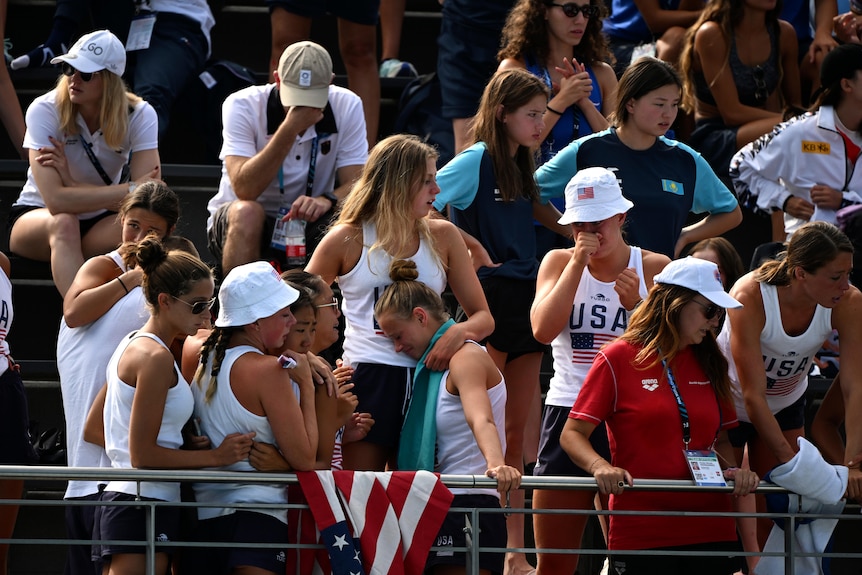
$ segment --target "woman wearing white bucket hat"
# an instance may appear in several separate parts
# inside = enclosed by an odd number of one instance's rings
[[[57,288],[63,297],[86,258],[109,252],[120,244],[120,223],[113,216],[122,200],[139,182],[160,177],[157,116],[153,108],[139,97],[127,91],[121,76],[125,70],[126,56],[122,43],[108,30],[99,30],[82,36],[68,52],[51,60],[51,64],[60,64],[62,72],[55,89],[36,99],[27,109],[24,148],[28,149],[30,165],[26,182],[9,215],[10,249],[17,254],[35,260],[51,262],[52,275]]]
[[[738,308],[742,305],[723,290],[716,264],[689,257],[669,263],[654,279],[654,284],[643,303],[632,313],[625,334],[599,351],[565,424],[560,443],[575,463],[595,477],[600,493],[609,494],[611,510],[731,512],[731,499],[727,493],[705,491],[652,493],[625,490],[638,478],[671,479],[695,479],[700,484],[714,484],[715,472],[735,481],[734,495],[744,495],[757,487],[760,478],[748,469],[735,469],[735,456],[727,437],[727,429],[737,424],[725,359],[715,343],[714,330],[725,308]],[[618,573],[644,573],[729,575],[738,569],[739,558],[732,555],[738,547],[734,518],[727,516],[611,515],[608,545],[612,555],[615,550],[654,550],[695,551],[700,555],[622,555],[613,557],[612,568]],[[612,459],[608,461],[592,447],[588,438],[601,421],[606,422]],[[709,467],[711,474],[705,478],[697,475]],[[704,561],[703,554],[720,555]]]
[[[296,366],[287,370],[282,360],[266,353],[268,349],[279,349],[296,321],[289,308],[299,298],[299,292],[287,284],[268,262],[258,261],[235,267],[226,276],[219,290],[219,312],[212,332],[201,348],[200,364],[193,383],[195,414],[200,420],[201,430],[215,444],[230,433],[255,431],[255,441],[276,445],[292,470],[305,472],[314,468],[318,443],[318,433],[314,398],[315,388],[306,354],[286,351]],[[284,544],[288,541],[286,508],[235,509],[230,503],[287,504],[286,489],[280,484],[222,483],[195,483],[195,499],[201,503],[226,505],[222,507],[200,507],[198,511],[200,540]],[[227,572],[245,566],[275,573],[284,573],[285,563],[278,560],[280,550],[237,548],[198,548],[186,557],[199,573]],[[224,468],[235,471],[256,472],[247,459]]]
[[[595,167],[579,171],[565,188],[566,210],[558,223],[570,225],[576,242],[574,248],[553,250],[544,257],[538,272],[536,296],[531,312],[532,329],[537,341],[551,344],[555,370],[545,402],[538,460],[534,475],[560,475],[590,477],[589,473],[574,464],[560,446],[559,439],[569,411],[577,398],[582,383],[600,347],[623,333],[628,317],[638,301],[646,297],[654,276],[670,262],[667,256],[627,245],[621,231],[632,203],[623,197],[615,175],[607,169]],[[537,547],[551,549],[576,548],[588,516],[581,514],[561,515],[535,514],[533,520]],[[586,491],[553,491],[537,489],[533,492],[533,509],[594,509],[594,493]],[[538,553],[537,573],[573,573],[577,566],[578,554]],[[610,456],[603,423],[591,437],[595,449]]]

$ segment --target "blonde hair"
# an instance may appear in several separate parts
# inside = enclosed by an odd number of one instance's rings
[[[113,149],[121,148],[128,132],[130,111],[134,109],[142,99],[129,91],[121,77],[107,70],[98,71],[102,79],[102,92],[100,104],[100,128],[106,144]],[[56,85],[56,105],[60,120],[60,128],[67,134],[73,135],[78,134],[77,120],[78,112],[78,105],[71,102],[69,95],[68,77],[61,74]]]
[[[373,147],[360,176],[345,200],[334,225],[344,224],[359,227],[366,221],[375,225],[377,239],[369,250],[382,249],[395,257],[406,256],[405,249],[413,243],[416,234],[436,251],[426,218],[413,218],[412,203],[427,174],[427,162],[438,157],[436,150],[413,135],[397,134],[384,139]]]
[[[415,262],[411,260],[393,260],[390,265],[389,275],[393,283],[386,287],[374,308],[375,315],[378,319],[383,315],[389,314],[398,319],[406,319],[411,317],[414,308],[420,307],[427,311],[431,318],[442,323],[447,321],[450,317],[442,298],[428,286],[418,280],[419,273]]]

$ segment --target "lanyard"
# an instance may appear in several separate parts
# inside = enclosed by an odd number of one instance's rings
[[[112,185],[113,182],[106,172],[93,151],[93,145],[89,143],[81,134],[80,139],[83,143],[84,149],[90,161],[106,185]]]
[[[682,426],[683,439],[686,451],[691,440],[690,420],[687,408],[682,398],[674,377],[666,359],[662,359],[661,362],[667,376],[669,385],[676,401],[679,410]],[[721,410],[721,405],[716,396],[716,401],[719,414],[719,421],[713,442],[714,446],[720,432],[722,419]]]
[[[319,134],[312,139],[311,146],[310,156],[306,186],[305,195],[310,197],[312,194],[314,181],[315,177],[316,163],[319,145],[319,137],[329,135],[324,133],[325,134]],[[283,164],[279,169],[277,176],[279,186],[279,190],[282,196],[284,195],[284,175]]]
[[[662,359],[661,361],[667,375],[669,385],[677,403],[682,424],[683,441],[687,450],[691,439],[690,425],[690,421],[687,408],[682,398],[670,368],[665,359]]]

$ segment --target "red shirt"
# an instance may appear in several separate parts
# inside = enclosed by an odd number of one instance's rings
[[[632,365],[640,348],[618,339],[603,349],[597,356],[569,416],[597,424],[604,420],[607,424],[613,465],[629,471],[637,483],[637,479],[692,479],[683,453],[684,445],[679,409],[661,364],[645,369]],[[615,516],[610,519],[609,549],[644,549],[736,540],[734,518],[697,517]],[[719,402],[711,385],[690,349],[686,347],[669,365],[690,417],[691,439],[688,449],[710,449],[719,431],[738,425],[733,403]],[[627,491],[610,499],[610,509],[617,510],[732,511],[729,494],[713,492],[643,492]]]

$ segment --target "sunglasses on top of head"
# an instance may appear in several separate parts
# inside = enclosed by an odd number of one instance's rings
[[[721,317],[724,313],[724,308],[715,304],[711,302],[708,304],[703,303],[697,300],[692,300],[703,308],[703,314],[706,320],[711,320],[717,316]]]
[[[211,309],[215,303],[217,298],[213,297],[212,299],[208,300],[198,301],[193,303],[187,302],[175,296],[171,296],[176,300],[181,302],[185,304],[191,308],[191,314],[198,315],[202,313]]]
[[[547,2],[546,5],[550,7],[559,7],[567,17],[572,18],[576,17],[580,11],[586,19],[598,16],[599,12],[599,7],[594,5],[589,4],[580,6],[572,2],[561,4],[551,2]]]
[[[88,82],[92,80],[93,76],[99,74],[99,72],[82,72],[73,67],[69,64],[63,61],[61,68],[63,74],[68,77],[72,77],[77,72],[80,78],[84,82]]]

